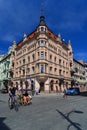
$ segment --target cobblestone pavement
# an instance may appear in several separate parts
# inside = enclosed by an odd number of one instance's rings
[[[63,94],[42,94],[33,96],[33,101],[32,105],[25,106],[21,106],[20,105],[19,110],[17,113],[15,110],[11,110],[8,108],[8,104],[7,99],[8,101],[8,95],[6,94],[1,94],[0,92],[0,130],[87,130],[87,97],[85,96],[67,96],[67,98],[63,98]]]

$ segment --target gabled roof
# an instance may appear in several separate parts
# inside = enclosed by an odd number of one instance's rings
[[[27,39],[30,40],[31,39],[37,34],[37,30],[35,30],[27,36]],[[24,44],[23,40],[21,41],[17,44],[17,48],[23,47],[21,46]]]
[[[40,16],[40,20],[39,24],[37,28],[40,26],[46,26],[47,28],[47,35],[54,40],[57,41],[58,36],[53,33],[47,26],[45,22],[45,17],[44,16]],[[28,38],[26,39],[30,40],[35,37],[37,33],[37,29],[36,29],[26,37]],[[17,44],[17,49],[23,46],[24,43],[23,40],[21,41]],[[68,49],[67,44],[63,41],[62,40],[61,44],[63,47]]]

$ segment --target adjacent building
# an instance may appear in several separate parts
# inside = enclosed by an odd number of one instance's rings
[[[87,82],[86,77],[86,71],[85,67],[83,63],[74,59],[73,58],[73,62],[74,74],[74,82],[75,84],[73,85],[80,86],[85,86],[86,84],[86,80]]]
[[[8,88],[8,87],[13,80],[13,76],[12,65],[12,55],[14,50],[13,47],[14,49],[14,44],[11,46],[10,46],[7,54],[4,54],[0,56],[0,90],[3,88]]]

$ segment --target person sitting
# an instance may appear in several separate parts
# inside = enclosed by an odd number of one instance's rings
[[[31,101],[31,99],[27,91],[25,91],[25,93],[23,95],[24,105],[29,104]]]
[[[18,97],[18,101],[20,105],[23,105],[23,95],[19,89],[17,93]]]

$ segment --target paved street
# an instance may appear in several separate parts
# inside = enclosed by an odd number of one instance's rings
[[[7,94],[3,94],[3,96],[0,92],[0,130],[87,130],[87,97],[85,96],[68,96],[66,99],[62,97],[62,95],[53,94],[49,94],[43,95],[45,94],[35,95],[33,98],[33,103],[32,105],[24,106],[20,106],[19,111],[17,112],[14,110],[9,110],[7,100],[8,100],[8,96]]]

